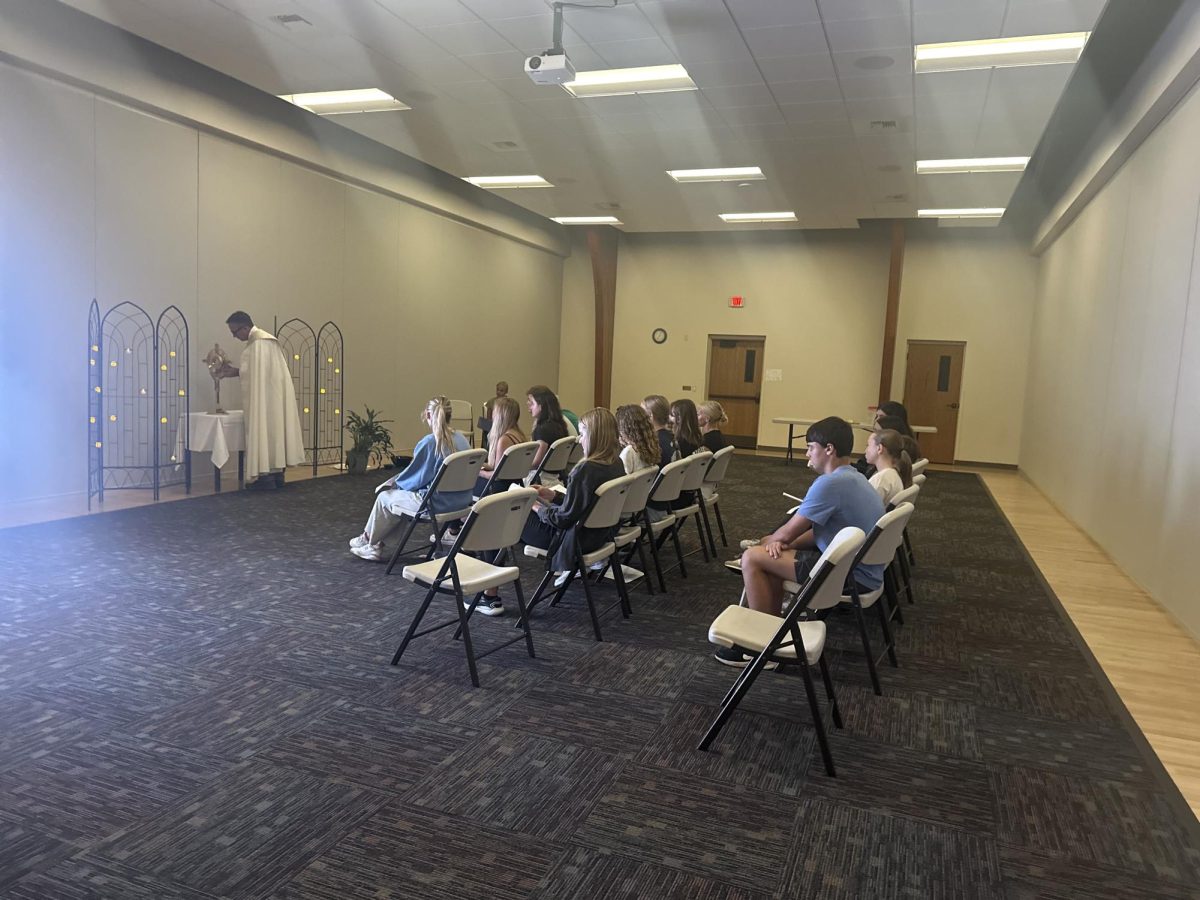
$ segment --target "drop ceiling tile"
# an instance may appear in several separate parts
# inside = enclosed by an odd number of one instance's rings
[[[608,67],[623,68],[674,64],[679,61],[674,52],[658,37],[626,41],[604,42],[590,45],[592,50]]]
[[[819,23],[821,19],[815,0],[727,0],[727,6],[739,26],[743,28],[771,27]]]
[[[861,136],[856,139],[857,151],[865,166],[874,167],[897,164],[910,170],[914,167],[916,156],[915,148],[916,144],[915,135],[909,134]]]
[[[919,129],[916,133],[916,159],[925,159],[969,158],[974,156],[976,152],[978,130],[973,124],[965,126],[961,121],[951,120],[931,121],[921,120]]]
[[[898,97],[896,98],[857,100],[846,101],[845,106],[847,113],[852,120],[862,120],[897,119],[902,118],[911,119],[914,113],[914,104],[911,97]]]
[[[594,10],[575,8],[565,9],[565,21],[575,33],[588,43],[614,41],[632,40],[659,36],[655,29],[638,8],[630,4],[623,4],[613,8],[598,8]]]
[[[474,69],[467,65],[457,56],[444,54],[439,58],[423,61],[414,67],[425,81],[435,85],[460,83],[480,80],[480,74]]]
[[[482,21],[423,27],[420,31],[427,37],[450,53],[457,55],[481,54],[517,50],[513,45]]]
[[[758,66],[768,83],[831,79],[836,77],[833,61],[828,53],[804,54],[803,55],[765,58],[758,59]]]
[[[479,18],[472,12],[456,0],[375,0],[380,4],[413,26],[420,28],[431,26],[477,22]]]
[[[586,106],[591,114],[600,118],[605,118],[623,115],[638,114],[651,114],[651,110],[647,106],[643,98],[637,94],[621,96],[599,97],[576,99],[577,103]]]
[[[919,129],[924,121],[931,120],[956,121],[973,124],[978,122],[983,110],[985,94],[973,93],[969,94],[942,93],[933,95],[918,95],[915,100],[915,111]]]
[[[458,0],[461,4],[469,9],[482,19],[489,20],[537,15],[546,12],[549,5],[545,0]]]
[[[826,23],[849,20],[888,17],[905,17],[909,14],[910,0],[817,0],[822,19]]]
[[[775,104],[764,106],[740,107],[720,109],[719,113],[730,127],[736,127],[741,125],[779,123],[785,122],[783,116],[779,109]]]
[[[512,45],[527,55],[543,52],[551,46],[553,34],[553,15],[547,12],[541,15],[535,15],[488,20],[487,24]],[[567,47],[584,43],[583,39],[568,27],[564,27],[563,36],[563,44]]]
[[[538,97],[532,97],[521,100],[522,104],[544,118],[550,120],[588,120],[594,118],[584,102],[572,97],[564,91],[557,89],[553,89]]]
[[[884,48],[910,45],[912,40],[910,19],[906,16],[896,16],[885,18],[874,18],[828,22],[825,26],[831,50],[835,53],[877,51]]]
[[[533,82],[523,73],[508,77],[500,77],[491,79],[494,84],[507,95],[518,100],[537,100],[552,96],[560,95],[565,99],[573,99],[564,91],[556,86],[539,85]]]
[[[460,56],[460,60],[482,75],[490,79],[511,77],[517,74],[524,75],[525,56],[517,51],[511,50],[507,52]]]
[[[723,0],[645,0],[638,0],[638,7],[646,18],[660,34],[677,34],[726,28],[734,24]]]
[[[913,71],[912,61],[913,51],[911,44],[867,51],[859,51],[844,53],[833,53],[832,58],[839,78],[852,78],[881,76],[892,77],[903,75],[912,75]]]
[[[795,123],[821,122],[846,120],[848,116],[845,104],[841,101],[829,101],[797,104],[783,104],[780,108],[786,120]]]
[[[913,43],[935,43],[996,38],[1000,36],[1004,18],[1005,2],[972,3],[963,1],[950,8],[927,12],[914,12],[913,25]]]
[[[769,87],[776,102],[782,104],[791,104],[817,102],[840,101],[842,97],[841,87],[835,79],[816,81],[772,82]]]
[[[848,118],[839,119],[801,122],[791,124],[792,133],[797,140],[830,139],[842,139],[851,137],[854,131]]]
[[[882,99],[886,98],[911,96],[913,92],[913,81],[911,76],[903,74],[857,77],[846,77],[839,79],[841,91],[847,101],[854,100]]]
[[[978,96],[981,102],[990,85],[993,73],[998,70],[989,69],[934,73],[918,73],[912,81],[914,93],[919,97],[931,98],[943,94],[973,94]]]
[[[1083,31],[1091,31],[1104,6],[1104,0],[1010,0],[1001,36],[1019,36],[1023,35]]]
[[[763,74],[753,59],[738,59],[707,62],[688,62],[685,67],[692,79],[701,90],[711,87],[724,87],[763,83]]]
[[[703,91],[703,95],[710,104],[716,108],[763,105],[770,105],[776,102],[775,96],[765,84],[718,88],[710,88]]]
[[[685,67],[698,60],[703,62],[729,60],[752,61],[753,57],[736,27],[731,24],[726,27],[699,32],[669,33],[662,35],[662,39],[674,52]]]
[[[516,100],[499,86],[490,80],[479,80],[444,86],[441,91],[442,94],[460,102],[476,105],[483,103],[510,102]]]
[[[889,116],[880,118],[854,118],[850,120],[855,134],[861,136],[884,135],[911,133],[913,129],[913,120],[911,116]]]
[[[787,56],[809,53],[827,53],[829,49],[824,29],[820,23],[784,26],[742,30],[742,34],[749,49],[758,57]]]

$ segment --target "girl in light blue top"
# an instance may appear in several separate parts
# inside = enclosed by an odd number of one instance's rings
[[[424,409],[421,418],[429,427],[431,433],[423,437],[415,447],[412,461],[402,472],[380,485],[376,490],[376,499],[363,533],[349,541],[351,552],[363,559],[382,562],[387,559],[383,538],[399,525],[403,516],[415,516],[445,457],[455,452],[470,449],[466,436],[450,428],[451,404],[445,396],[437,396],[430,400]],[[434,513],[469,508],[472,502],[471,490],[452,493],[437,493],[432,504]]]

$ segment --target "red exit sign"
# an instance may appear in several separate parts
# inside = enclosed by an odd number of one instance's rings
[[[744,297],[740,295],[730,296],[729,305],[732,308],[743,308],[745,303]]]

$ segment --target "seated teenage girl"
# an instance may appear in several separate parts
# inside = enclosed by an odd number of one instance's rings
[[[661,449],[652,422],[642,407],[631,404],[618,407],[615,417],[617,426],[619,443],[621,447],[620,458],[628,475],[645,468],[660,468]]]
[[[875,472],[869,480],[883,502],[885,509],[895,495],[912,484],[912,460],[904,449],[903,436],[895,430],[886,429],[874,433],[870,436],[865,453],[866,460],[875,468]]]
[[[527,390],[527,405],[533,422],[531,440],[538,441],[540,445],[533,461],[534,468],[539,464],[555,441],[567,436],[568,432],[557,396],[546,385],[535,385]],[[543,484],[550,486],[558,482],[557,477],[545,473],[541,479]]]
[[[420,417],[430,427],[430,433],[421,438],[414,449],[412,462],[399,474],[389,479],[377,488],[375,502],[362,534],[350,540],[350,549],[357,557],[374,561],[386,561],[383,539],[400,524],[403,515],[414,516],[417,512],[445,457],[455,452],[469,449],[468,438],[448,425],[452,415],[450,401],[443,395],[429,400]],[[434,500],[434,512],[443,512],[471,507],[471,491],[439,493]]]
[[[717,400],[707,400],[697,406],[697,417],[702,439],[703,448],[715,453],[729,445],[720,428],[728,419],[722,406]]]
[[[675,458],[676,449],[674,442],[674,436],[668,425],[670,409],[667,399],[661,395],[649,395],[642,401],[642,407],[650,419],[660,445],[660,454],[659,463],[660,467],[665,466]]]
[[[577,552],[584,554],[594,551],[611,539],[615,529],[589,529],[582,524],[591,506],[595,490],[604,483],[625,474],[625,469],[619,458],[618,436],[616,420],[611,412],[597,407],[580,418],[580,440],[585,452],[584,459],[575,466],[567,477],[565,495],[545,487],[538,487],[539,498],[526,524],[522,537],[524,543],[548,550],[551,569],[565,573],[575,566]]]
[[[673,433],[675,442],[680,458],[689,456],[696,452],[702,444],[702,437],[699,424],[696,405],[692,400],[686,398],[678,400],[671,404],[668,421]]]
[[[500,396],[491,401],[493,405],[488,447],[488,460],[482,468],[475,487],[475,495],[479,496],[485,490],[493,472],[500,463],[506,451],[514,445],[525,442],[526,438],[519,426],[520,406],[514,399],[504,396]],[[507,490],[510,485],[517,483],[520,479],[498,483],[492,493]]]

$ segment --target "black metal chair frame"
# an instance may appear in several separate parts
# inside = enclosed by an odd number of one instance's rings
[[[781,667],[796,666],[800,669],[820,749],[827,773],[834,778],[836,774],[819,704],[799,627],[802,616],[810,601],[835,569],[835,565],[826,563],[813,574],[782,620],[779,628],[768,644],[741,672],[722,700],[719,713],[700,741],[698,749],[705,752],[719,734],[745,695],[769,662],[775,662]],[[837,728],[842,728],[842,721],[826,660],[826,654],[822,651],[818,665],[831,709],[832,721]],[[776,656],[777,650],[795,647],[795,658]]]
[[[432,559],[440,543],[441,537],[448,526],[441,526],[437,523],[436,514],[432,510],[432,500],[437,494],[440,483],[446,470],[444,458],[433,481],[423,497],[417,511],[413,514],[401,540],[392,554],[385,571],[385,575],[390,575],[397,562],[401,559],[401,554],[417,525],[422,522],[430,523],[434,532],[434,539],[424,557],[425,560]]]

